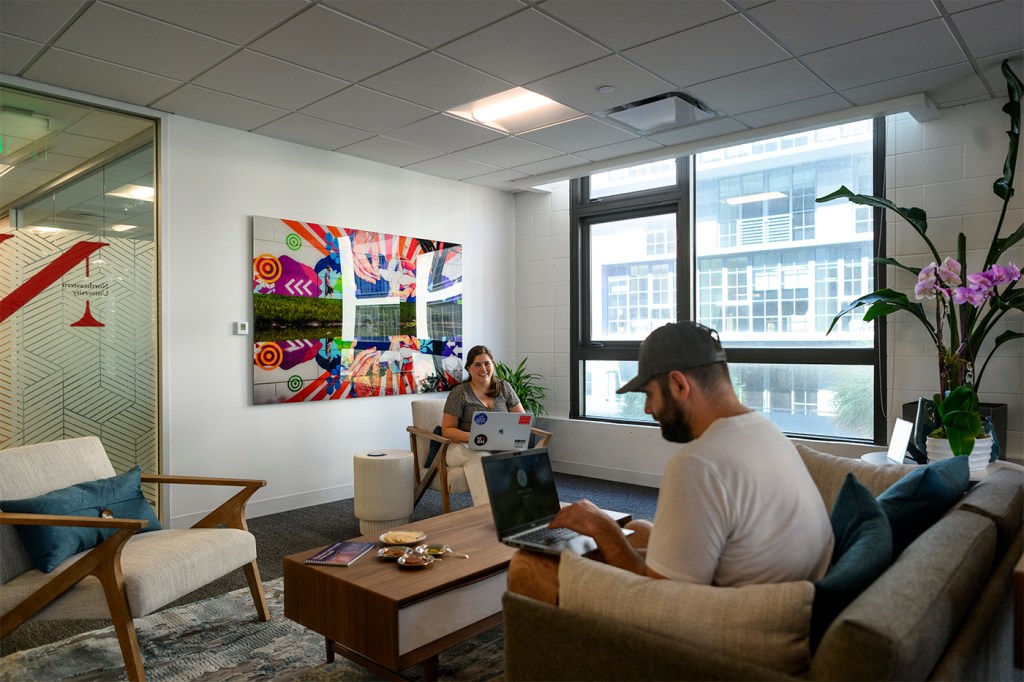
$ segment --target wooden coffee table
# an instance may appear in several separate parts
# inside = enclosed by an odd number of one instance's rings
[[[502,623],[501,598],[507,587],[507,567],[516,550],[498,542],[489,506],[471,508],[398,527],[426,532],[428,542],[446,543],[456,551],[470,555],[468,559],[448,557],[424,569],[408,569],[376,558],[375,549],[346,568],[304,564],[304,560],[319,551],[314,549],[284,558],[284,615],[326,637],[327,661],[333,661],[335,652],[381,675],[398,679],[400,670],[422,663],[426,679],[437,679],[437,654]],[[361,536],[356,540],[377,541],[377,536]]]

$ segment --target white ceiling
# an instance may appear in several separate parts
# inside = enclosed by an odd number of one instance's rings
[[[923,92],[940,108],[1005,96],[1006,87],[998,66],[1007,57],[1020,75],[1024,42],[1024,0],[0,0],[0,69],[2,73],[430,174],[510,191],[523,189],[522,180],[618,157],[843,110]],[[446,110],[515,86],[524,86],[588,115],[571,122],[511,136],[442,113]],[[723,114],[717,119],[643,137],[594,113],[669,91],[683,91]],[[612,93],[598,93],[601,85],[615,86]]]

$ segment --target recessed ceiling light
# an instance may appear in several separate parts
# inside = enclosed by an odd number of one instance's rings
[[[116,225],[111,225],[110,229],[115,232],[123,232],[131,230],[136,229],[137,226],[128,224],[114,224]]]
[[[38,235],[42,235],[55,233],[61,231],[61,228],[52,227],[44,226],[31,226],[26,229]]]
[[[127,184],[106,193],[109,196],[113,196],[144,201],[153,201],[155,197],[155,192],[154,188],[146,186],[133,184]]]
[[[524,88],[514,88],[507,91],[475,101],[446,113],[511,134],[517,134],[581,117],[583,113],[561,104]]]

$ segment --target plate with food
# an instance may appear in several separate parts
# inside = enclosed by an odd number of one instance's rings
[[[384,533],[379,537],[379,541],[387,545],[415,545],[423,542],[426,538],[426,534],[420,531],[414,530],[392,530]]]
[[[437,560],[434,556],[410,552],[398,558],[397,562],[401,566],[407,568],[414,568],[419,569],[427,567]]]
[[[390,545],[380,549],[377,553],[379,559],[387,561],[392,561],[396,560],[412,551],[408,546],[398,545]]]

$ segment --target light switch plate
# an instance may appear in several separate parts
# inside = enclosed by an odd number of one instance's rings
[[[248,335],[249,331],[249,325],[247,321],[236,321],[235,324],[235,335]]]

